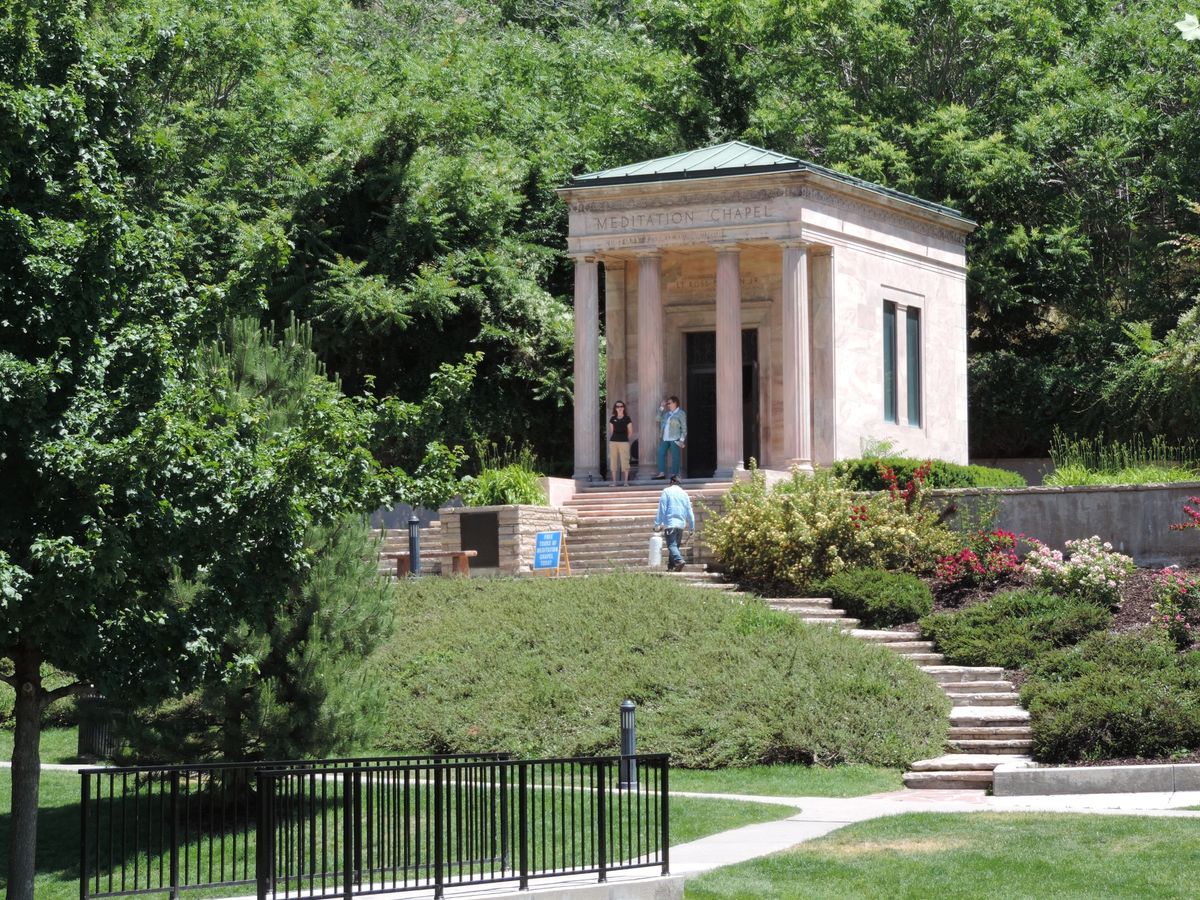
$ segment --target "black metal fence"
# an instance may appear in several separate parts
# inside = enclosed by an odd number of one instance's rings
[[[216,763],[154,767],[90,768],[81,770],[80,841],[80,899],[164,893],[175,899],[188,889],[256,885],[255,841],[258,806],[256,771],[266,765],[278,771],[318,768],[335,771],[349,767],[361,770],[396,764],[500,759],[508,754],[481,754],[466,756],[389,757],[299,761]]]
[[[603,882],[611,871],[642,867],[669,868],[668,762],[665,754],[515,761],[501,754],[478,755],[84,770],[82,792],[81,899],[193,890],[254,885],[259,898],[337,898],[424,889],[440,897],[447,886],[515,881],[524,889],[537,877],[593,872]]]

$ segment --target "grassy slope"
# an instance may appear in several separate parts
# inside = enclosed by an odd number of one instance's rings
[[[39,828],[38,868],[34,891],[39,900],[72,900],[79,896],[78,870],[79,854],[79,779],[74,773],[61,771],[44,771],[41,780]],[[714,833],[751,824],[779,819],[794,814],[795,810],[781,805],[687,798],[673,798],[671,802],[671,844],[680,844]],[[0,770],[0,856],[0,860],[7,860],[10,821],[8,811],[11,799],[9,772]],[[0,867],[0,890],[6,886],[5,869]],[[205,897],[207,893],[191,891],[187,897]],[[229,890],[218,892],[227,895]]]
[[[1200,833],[1199,821],[1142,817],[1033,814],[909,814],[858,824],[781,854],[717,870],[687,884],[686,900],[732,900],[736,898],[899,898],[1080,897],[1141,898],[1194,897],[1200,873],[1200,857],[1195,850]]]
[[[567,580],[480,580],[426,579],[400,588],[399,634],[378,660],[389,692],[389,739],[394,748],[425,747],[438,750],[503,749],[526,755],[590,754],[616,751],[618,704],[627,696],[638,702],[639,749],[671,753],[676,765],[710,768],[778,761],[857,762],[896,767],[940,750],[945,733],[948,702],[932,681],[893,653],[825,628],[806,626],[788,615],[653,576],[617,575]]]

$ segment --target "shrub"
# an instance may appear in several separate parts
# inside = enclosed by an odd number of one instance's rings
[[[921,460],[903,457],[868,457],[837,461],[833,467],[835,473],[846,477],[850,486],[857,490],[876,491],[887,489],[879,467],[891,468],[900,481],[910,480],[918,468],[925,464],[929,467],[928,488],[980,487],[996,487],[1001,488],[1026,486],[1026,480],[1017,473],[995,468],[975,465],[964,465],[938,460]]]
[[[1117,635],[1105,633],[1095,634],[1072,649],[1049,653],[1030,668],[1031,677],[1022,688],[1021,697],[1031,714],[1035,756],[1042,760],[1054,762],[1137,757],[1159,758],[1200,745],[1200,653],[1177,654],[1171,643],[1151,630]]]
[[[832,576],[819,586],[819,592],[832,598],[835,606],[844,609],[851,616],[859,618],[865,627],[871,628],[911,622],[931,613],[933,602],[931,592],[921,580],[910,574],[889,572],[877,569],[852,569]]]
[[[1018,536],[1010,532],[997,529],[992,531],[977,531],[970,536],[968,545],[956,553],[939,558],[935,567],[935,575],[950,587],[966,587],[997,583],[1017,575],[1024,569],[1016,551]]]
[[[1100,606],[1113,607],[1120,601],[1120,585],[1134,569],[1132,558],[1113,551],[1110,543],[1101,541],[1097,535],[1090,538],[1065,542],[1069,557],[1065,559],[1062,553],[1051,549],[1040,542],[1030,539],[1033,549],[1025,558],[1025,571],[1032,576],[1034,583],[1057,593],[1074,596]]]
[[[1015,590],[999,594],[990,600],[959,611],[938,613],[923,618],[920,623],[922,632],[934,642],[949,664],[1002,666],[1006,668],[1020,668],[1050,650],[1074,644],[1088,635],[1107,627],[1110,621],[1108,612],[1086,602],[1075,599],[1059,597],[1043,591]]]
[[[547,497],[541,485],[542,474],[538,471],[536,458],[528,448],[522,448],[519,453],[503,456],[494,448],[490,451],[480,451],[484,467],[477,476],[464,478],[462,482],[462,495],[465,506],[526,505],[547,505]]]
[[[388,692],[389,744],[398,751],[510,750],[525,755],[616,753],[618,706],[626,696],[636,701],[639,749],[671,754],[674,764],[692,767],[736,766],[788,760],[822,763],[861,762],[897,767],[940,750],[950,706],[937,687],[906,660],[831,629],[810,626],[757,602],[742,603],[654,576],[623,574],[580,579],[422,579],[398,586],[398,617],[406,626],[380,659],[381,677]]]
[[[1153,595],[1154,599],[1152,623],[1167,634],[1179,648],[1189,646],[1200,631],[1200,578],[1188,575],[1176,569],[1165,568],[1153,576]]]
[[[920,488],[867,497],[851,490],[843,480],[824,470],[810,475],[794,472],[791,479],[768,488],[761,473],[753,473],[749,481],[735,485],[727,497],[723,512],[710,518],[705,525],[705,539],[726,571],[739,581],[766,591],[804,587],[848,568],[930,570],[935,558],[952,548],[955,538],[924,505]]]

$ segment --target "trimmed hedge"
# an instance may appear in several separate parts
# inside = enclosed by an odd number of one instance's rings
[[[809,626],[758,601],[744,603],[658,577],[626,574],[579,579],[423,579],[397,586],[399,634],[377,660],[388,695],[389,745],[393,750],[432,752],[507,750],[526,756],[613,753],[618,751],[618,706],[627,696],[637,702],[639,749],[669,753],[677,766],[709,768],[786,761],[825,763],[857,762],[896,767],[942,751],[950,703],[934,683],[908,662],[887,650],[827,628]]]
[[[1109,612],[1087,602],[1061,597],[1039,590],[1015,590],[998,594],[990,600],[958,611],[937,613],[920,619],[921,630],[945,656],[947,663],[957,665],[1001,666],[1012,669],[1024,666],[1050,650],[1072,645],[1093,633],[1107,628],[1111,620]]]
[[[1049,653],[1030,666],[1030,677],[1021,690],[1021,701],[1031,712],[1035,757],[1050,762],[1132,758],[1165,758],[1178,751],[1200,748],[1200,652],[1178,654],[1169,640],[1147,631],[1123,634],[1098,633],[1073,648]]]
[[[930,488],[980,487],[1010,488],[1027,486],[1026,480],[1017,473],[1001,469],[976,465],[964,465],[938,460],[930,460],[930,474],[926,485]],[[877,463],[892,468],[902,486],[913,477],[913,472],[928,460],[900,457],[887,457],[881,458],[865,457],[834,462],[833,470],[837,474],[846,476],[856,490],[873,491],[885,490],[886,486],[879,474]]]
[[[933,597],[928,587],[917,577],[904,573],[894,573],[878,569],[856,569],[842,572],[832,576],[816,587],[816,592],[832,597],[835,607],[844,609],[848,615],[861,619],[864,627],[873,628],[911,622],[929,614],[933,607]]]

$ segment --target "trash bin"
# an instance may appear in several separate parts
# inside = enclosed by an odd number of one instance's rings
[[[76,703],[78,722],[77,754],[80,758],[111,759],[116,753],[112,711],[107,699],[99,695],[86,695],[77,698]]]

